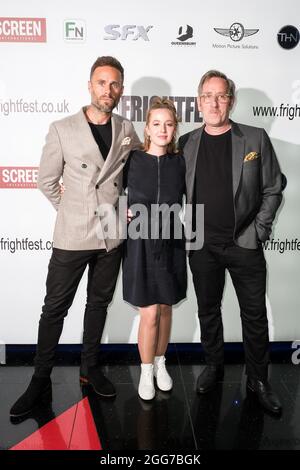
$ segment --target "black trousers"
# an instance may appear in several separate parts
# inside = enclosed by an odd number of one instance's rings
[[[49,376],[54,364],[55,352],[63,327],[64,320],[73,301],[80,281],[87,266],[88,270],[87,299],[84,317],[83,344],[81,358],[81,373],[86,374],[87,368],[97,363],[98,350],[106,320],[107,308],[112,299],[119,271],[121,258],[121,246],[111,251],[100,250],[68,251],[54,248],[49,264],[46,286],[46,295],[39,324],[37,351],[35,359],[35,376]]]
[[[198,311],[201,333],[201,341],[208,364],[220,364],[224,362],[223,342],[223,329],[221,309],[225,278],[225,269],[229,271],[239,303],[240,309],[247,375],[262,380],[266,380],[269,358],[269,348],[268,325],[265,300],[266,286],[266,264],[262,247],[255,250],[242,248],[233,244],[221,245],[206,245],[200,250],[190,253],[190,265],[193,277],[193,281],[198,304]]]

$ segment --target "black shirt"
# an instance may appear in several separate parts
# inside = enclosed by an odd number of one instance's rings
[[[194,201],[199,204],[204,204],[204,243],[220,244],[232,242],[235,222],[234,213],[232,178],[232,153],[231,130],[219,135],[209,135],[204,129],[202,136],[197,159],[195,184]]]
[[[112,129],[111,120],[109,120],[106,124],[102,124],[100,125],[89,122],[90,127],[94,137],[98,145],[100,151],[104,159],[105,160],[109,152],[111,146],[112,140]]]

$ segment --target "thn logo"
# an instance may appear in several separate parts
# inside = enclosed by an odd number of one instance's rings
[[[86,37],[86,25],[84,21],[82,20],[72,19],[68,19],[64,21],[64,39],[67,41],[81,41],[81,42],[85,41]]]
[[[300,37],[299,31],[295,26],[289,25],[285,25],[287,26],[282,27],[278,33],[277,34],[277,39],[280,46],[285,49],[291,49],[295,48],[298,44],[299,40],[299,35]]]
[[[239,22],[235,22],[229,27],[231,28],[214,28],[214,29],[217,33],[230,38],[232,41],[236,42],[240,41],[245,37],[247,37],[255,34],[260,30],[258,29],[245,29],[243,25]]]
[[[135,41],[140,38],[145,41],[149,41],[148,32],[154,27],[151,25],[145,27],[138,25],[123,25],[125,26],[117,25],[107,25],[104,29],[108,36],[104,36],[104,40],[116,40],[120,38],[122,40],[126,40],[129,36],[133,36],[130,38]]]

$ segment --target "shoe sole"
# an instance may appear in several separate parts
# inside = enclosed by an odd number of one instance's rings
[[[146,402],[150,402],[151,401],[155,398],[155,393],[153,397],[149,398],[144,398],[138,393],[139,398],[144,401]]]
[[[160,391],[166,392],[170,392],[172,390],[173,386],[173,383],[171,387],[172,388],[164,389],[159,387],[158,385],[156,376],[154,376],[154,380],[157,387]]]
[[[13,413],[10,413],[10,417],[15,418],[23,417],[30,413],[37,408],[42,405],[43,406],[50,405],[48,404],[52,403],[52,389],[51,387],[50,392],[48,388],[43,394],[39,402],[34,405],[31,409],[25,411],[25,412],[17,414]]]
[[[97,391],[93,384],[86,378],[84,377],[80,377],[79,382],[81,387],[85,386],[89,386],[88,385],[92,387],[94,392],[98,395],[103,397],[110,398],[114,397],[116,396],[116,392],[112,394],[104,394]]]
[[[251,387],[252,386],[247,384],[246,387],[247,391],[251,393],[255,398],[263,410],[271,415],[280,416],[282,413],[282,408],[280,408],[277,410],[272,410],[264,406],[259,399],[259,397],[256,391]]]

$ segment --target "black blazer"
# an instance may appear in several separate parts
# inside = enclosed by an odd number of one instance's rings
[[[232,129],[232,163],[233,191],[235,218],[234,240],[237,245],[245,248],[254,249],[258,247],[258,242],[264,242],[269,238],[272,228],[272,224],[282,199],[282,176],[276,156],[270,140],[264,129],[237,123],[231,121]],[[199,148],[204,126],[180,137],[178,146],[185,156],[186,164],[186,175],[187,203],[192,203],[194,188],[196,164]]]

